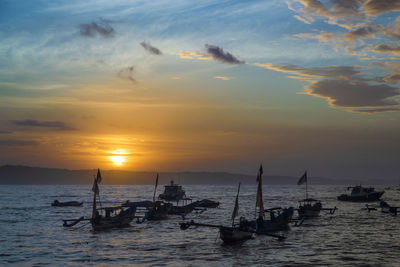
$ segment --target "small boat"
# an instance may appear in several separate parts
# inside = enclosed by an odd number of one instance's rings
[[[197,207],[208,208],[216,208],[218,207],[220,203],[219,202],[207,199],[202,199],[204,200],[200,200],[197,206]]]
[[[173,180],[171,180],[170,185],[165,185],[164,192],[165,193],[160,194],[158,198],[163,200],[170,201],[178,201],[185,197],[186,196],[185,192],[180,185],[176,184],[175,184]]]
[[[315,199],[309,198],[298,201],[301,204],[299,205],[298,212],[299,218],[303,218],[304,217],[309,218],[314,217],[318,217],[322,209],[322,205],[320,201]]]
[[[122,206],[110,207],[105,207],[97,208],[97,196],[99,196],[99,189],[98,185],[101,181],[101,176],[99,168],[97,174],[97,175],[94,179],[92,190],[94,193],[93,199],[92,214],[91,218],[86,218],[82,217],[78,219],[69,219],[63,220],[64,222],[63,227],[71,227],[82,221],[90,221],[90,222],[94,231],[104,230],[117,227],[122,227],[129,226],[131,221],[135,218],[136,207],[126,207]]]
[[[54,200],[54,202],[50,204],[52,205],[50,206],[61,207],[72,206],[76,207],[84,205],[83,204],[83,202],[74,201],[60,202],[58,200]]]
[[[368,202],[379,201],[381,196],[384,194],[384,191],[377,191],[372,187],[362,187],[360,184],[359,186],[349,187],[348,186],[347,190],[353,189],[352,190],[350,195],[346,194],[343,194],[337,197],[338,200],[343,201],[364,202]]]
[[[322,208],[322,205],[320,201],[312,198],[308,198],[308,180],[307,171],[305,171],[305,172],[300,178],[297,183],[297,185],[306,184],[305,190],[306,192],[306,198],[302,200],[299,201],[298,215],[300,219],[304,217],[305,218],[318,217]]]
[[[258,186],[257,190],[256,207],[256,218],[257,216],[257,207],[258,209],[258,217],[256,220],[248,222],[249,225],[253,225],[254,231],[258,234],[264,234],[277,231],[285,230],[289,229],[289,224],[292,219],[294,211],[294,207],[284,208],[285,209],[280,208],[264,209],[263,201],[262,188],[262,179],[263,169],[261,164],[259,170],[257,177]],[[265,213],[270,213],[270,219],[265,219]]]
[[[380,201],[381,212],[382,211],[384,213],[389,213],[395,216],[397,215],[397,211],[398,207],[393,207],[389,205],[389,204],[384,201]]]
[[[256,233],[252,224],[246,220],[241,216],[239,224],[235,224],[235,219],[237,216],[239,207],[238,200],[240,188],[240,184],[239,182],[238,190],[235,202],[235,206],[232,215],[232,226],[228,226],[218,225],[209,224],[197,223],[192,220],[190,222],[186,222],[180,223],[180,229],[185,230],[192,226],[200,226],[207,227],[218,228],[221,240],[226,244],[231,244],[242,243],[248,240],[253,238],[253,234]],[[283,236],[265,233],[263,234],[281,239],[285,238]]]

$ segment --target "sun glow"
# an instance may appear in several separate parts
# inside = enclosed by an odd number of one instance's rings
[[[126,162],[128,153],[124,150],[122,149],[118,149],[116,150],[111,151],[108,153],[112,154],[109,158],[113,164],[113,165],[117,166],[121,166]]]

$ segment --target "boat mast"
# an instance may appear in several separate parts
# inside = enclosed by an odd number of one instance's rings
[[[158,182],[159,174],[157,173],[156,181],[154,191],[153,198],[153,202],[155,202],[156,188],[157,190]]]
[[[257,191],[257,195],[255,211],[255,216],[257,219],[257,207],[259,207],[259,217],[264,217],[264,209],[262,195],[262,179],[263,169],[261,164],[260,166],[257,178],[258,186]]]
[[[306,199],[308,199],[308,183],[307,174],[307,170],[306,172]]]
[[[92,220],[94,220],[96,216],[96,198],[98,187],[96,177],[94,177],[94,182],[92,190],[94,194],[93,196],[92,213]]]
[[[232,214],[232,227],[234,227],[234,221],[236,216],[238,216],[238,211],[239,205],[238,200],[240,188],[241,183],[239,182],[237,194],[235,202],[235,206]]]

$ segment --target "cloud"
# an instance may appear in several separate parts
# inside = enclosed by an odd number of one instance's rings
[[[350,112],[357,113],[372,113],[389,112],[396,112],[400,111],[400,108],[374,108],[370,109],[362,109],[350,110]]]
[[[398,0],[367,0],[362,4],[362,8],[366,13],[369,16],[374,16],[390,12],[393,12],[400,11],[400,1]]]
[[[327,98],[330,104],[337,107],[371,107],[394,106],[400,104],[392,98],[400,95],[398,89],[384,84],[375,85],[360,81],[357,82],[344,80],[329,80],[318,81],[314,82],[306,87],[307,93],[317,97]]]
[[[351,76],[354,80],[359,73],[360,73],[357,67],[353,66],[333,66],[327,67],[305,68],[299,67],[295,65],[278,66],[268,63],[263,64],[259,63],[255,63],[256,66],[262,67],[267,69],[274,70],[279,72],[288,73],[300,76],[299,78],[334,78],[349,79]]]
[[[226,52],[221,48],[217,46],[206,44],[205,47],[207,51],[207,53],[211,55],[213,59],[224,63],[233,64],[243,64],[246,62],[238,60],[237,58],[228,52]]]
[[[231,79],[230,77],[222,76],[216,76],[213,78],[222,80],[227,81]]]
[[[109,25],[109,21],[103,20],[102,19],[99,23],[93,22],[85,24],[80,24],[79,26],[80,30],[80,34],[85,37],[94,37],[98,35],[104,37],[109,38],[114,37],[115,33],[115,30]]]
[[[310,80],[312,84],[305,86],[306,94],[322,98],[326,98],[331,106],[336,107],[384,107],[389,106],[394,110],[399,103],[393,98],[400,95],[399,89],[385,84],[374,84],[370,83],[360,75],[359,67],[351,66],[337,66],[310,68],[303,68],[295,65],[281,66],[276,66],[269,63],[261,64],[258,63],[254,65],[280,72],[291,74],[290,78],[306,79]],[[381,81],[386,78],[389,79],[389,77],[384,77]],[[382,108],[381,112],[386,111]],[[400,75],[396,78],[400,79]],[[396,77],[392,77],[394,80]],[[375,81],[376,79],[371,79]]]
[[[382,44],[374,46],[373,50],[374,52],[383,53],[391,53],[395,54],[400,53],[400,46],[392,46],[384,44]]]
[[[158,48],[154,47],[147,43],[143,41],[143,42],[140,43],[143,48],[151,54],[156,55],[162,55],[162,53]]]
[[[345,40],[350,41],[348,42],[354,43],[355,39],[358,38],[374,38],[377,31],[374,27],[370,26],[364,26],[366,27],[361,27],[354,30],[348,32],[344,34],[344,36]]]
[[[206,60],[210,60],[214,59],[212,57],[201,53],[195,52],[191,52],[183,51],[185,52],[181,52],[177,53],[180,58],[185,59],[193,59]]]
[[[32,127],[36,127],[41,128],[39,127],[48,128],[52,128],[58,130],[75,130],[75,129],[71,127],[66,125],[64,122],[60,121],[40,121],[29,119],[25,119],[27,120],[16,120],[12,121],[13,124],[17,126]]]
[[[134,83],[138,82],[133,78],[134,71],[134,67],[133,66],[129,66],[119,71],[117,75],[120,78],[124,79],[129,80]]]
[[[39,143],[35,141],[25,140],[14,140],[10,139],[12,140],[0,140],[0,146],[29,146],[38,145]]]

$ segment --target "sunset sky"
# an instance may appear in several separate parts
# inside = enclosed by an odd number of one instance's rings
[[[400,0],[303,0],[225,1],[219,0],[189,1],[90,1],[36,1],[2,0],[0,4],[0,165],[13,164],[74,169],[115,169],[145,171],[223,171],[256,174],[259,164],[263,163],[265,175],[301,175],[306,168],[311,176],[400,179]]]

